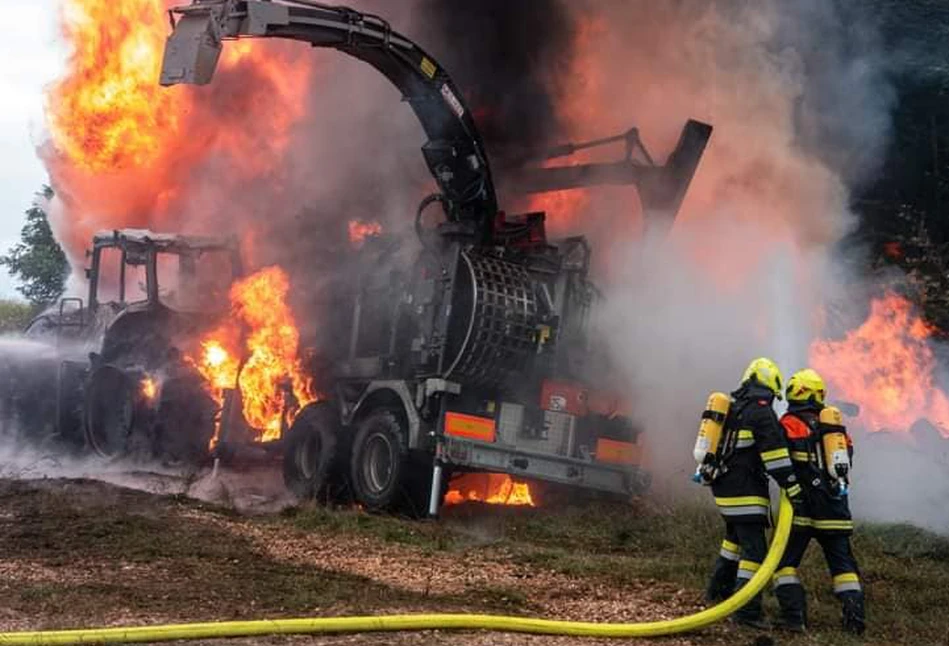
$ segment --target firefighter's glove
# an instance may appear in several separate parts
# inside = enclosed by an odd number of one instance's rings
[[[792,505],[795,516],[800,516],[805,515],[807,504],[803,488],[800,484],[795,482],[786,487],[785,491]]]

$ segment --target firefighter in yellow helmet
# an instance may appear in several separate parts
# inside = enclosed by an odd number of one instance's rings
[[[711,602],[726,598],[746,584],[760,567],[767,552],[766,529],[771,523],[768,475],[787,491],[795,507],[799,506],[801,490],[792,467],[789,451],[780,424],[772,406],[775,397],[781,398],[783,390],[782,375],[777,365],[768,358],[757,358],[751,362],[742,377],[739,388],[731,394],[731,401],[715,456],[715,467],[705,475],[725,524],[725,535],[707,590],[707,597]],[[735,614],[737,623],[758,628],[764,628],[760,594]]]
[[[788,410],[781,422],[790,450],[795,471],[804,490],[805,505],[795,516],[788,545],[774,578],[775,591],[781,610],[780,626],[795,631],[803,631],[806,625],[806,598],[797,570],[812,537],[820,544],[833,579],[834,592],[842,606],[842,619],[844,630],[861,635],[865,628],[864,596],[857,563],[850,544],[853,524],[848,502],[846,478],[849,474],[849,462],[852,457],[852,443],[840,420],[839,412],[825,405],[826,387],[820,375],[810,368],[794,373],[787,385]],[[826,436],[838,433],[843,456],[833,455],[835,449]],[[847,465],[841,470],[838,460]]]

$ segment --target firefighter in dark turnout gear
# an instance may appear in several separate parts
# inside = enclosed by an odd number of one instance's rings
[[[807,369],[794,374],[789,381],[787,389],[788,410],[781,421],[789,446],[794,467],[804,491],[805,505],[793,519],[792,532],[785,552],[774,577],[775,591],[781,610],[780,625],[799,632],[806,627],[806,597],[797,570],[812,538],[820,544],[833,580],[834,593],[842,604],[842,620],[844,629],[856,634],[863,634],[865,626],[864,595],[857,565],[850,543],[853,527],[845,483],[831,476],[826,467],[831,457],[827,456],[823,435],[829,432],[847,433],[842,426],[830,427],[820,421],[820,415],[825,406],[825,384],[815,370]],[[848,458],[853,455],[852,442],[846,435]]]
[[[739,388],[731,394],[732,401],[717,452],[716,469],[710,482],[716,504],[725,522],[725,534],[707,591],[708,601],[717,601],[728,597],[747,583],[761,566],[767,551],[765,532],[771,521],[768,482],[768,474],[785,490],[795,507],[799,506],[801,488],[797,482],[780,424],[772,407],[774,397],[782,397],[782,377],[777,365],[769,359],[759,358],[751,362],[744,374]],[[735,614],[737,623],[764,628],[760,594]]]

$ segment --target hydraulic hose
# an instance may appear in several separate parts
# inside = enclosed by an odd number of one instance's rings
[[[749,582],[732,596],[715,606],[691,615],[671,620],[637,623],[597,623],[476,614],[422,614],[286,619],[180,624],[125,628],[121,627],[45,631],[0,633],[0,644],[17,645],[66,645],[100,643],[135,643],[164,641],[296,634],[439,630],[482,630],[542,634],[600,637],[655,637],[697,630],[721,620],[738,610],[763,589],[771,579],[785,549],[791,529],[793,510],[787,498],[782,494],[777,525],[769,551],[761,567]]]

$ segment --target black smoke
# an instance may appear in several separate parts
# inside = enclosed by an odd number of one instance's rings
[[[462,89],[473,112],[492,162],[500,163],[556,144],[563,125],[557,115],[558,100],[562,93],[572,56],[575,26],[571,14],[563,0],[514,1],[510,0],[424,0],[419,4],[413,24],[413,32]]]

